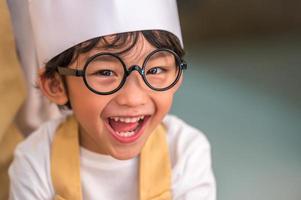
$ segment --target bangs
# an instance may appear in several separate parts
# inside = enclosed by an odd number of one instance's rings
[[[140,35],[144,37],[153,47],[158,48],[166,48],[172,50],[178,54],[182,58],[184,55],[184,51],[181,45],[179,40],[176,36],[169,32],[161,30],[148,30],[144,31],[129,32],[116,34],[109,36],[104,36],[95,38],[88,40],[68,49],[62,53],[56,56],[46,63],[46,69],[43,75],[49,78],[53,77],[56,72],[58,66],[63,67],[67,67],[75,61],[78,57],[81,54],[89,52],[90,50],[100,48],[109,50],[117,50],[116,54],[123,54],[133,49],[137,42]]]
[[[98,37],[87,41],[80,44],[75,47],[75,57],[78,57],[80,54],[89,52],[90,50],[94,49],[115,50],[120,50],[115,53],[117,54],[121,54],[125,53],[129,51],[134,47],[137,42],[139,34],[139,32],[128,32],[126,33],[121,33],[108,36]]]
[[[76,48],[75,53],[76,53],[75,57],[82,53],[86,53],[92,49],[96,49],[99,48],[109,50],[121,50],[116,52],[116,54],[123,54],[131,50],[136,44],[139,36],[142,35],[153,47],[158,48],[167,48],[172,50],[176,52],[180,57],[184,57],[184,52],[181,46],[178,38],[171,33],[166,31],[154,30],[147,31],[131,32],[121,33],[108,36],[98,37],[87,41],[80,44],[75,47]]]

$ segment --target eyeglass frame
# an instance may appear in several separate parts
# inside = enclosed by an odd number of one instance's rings
[[[116,54],[108,52],[106,52],[98,53],[88,58],[83,68],[84,69],[75,69],[64,67],[57,66],[57,70],[60,75],[71,76],[82,77],[85,84],[88,89],[94,93],[100,95],[109,95],[114,93],[121,89],[124,85],[128,76],[134,71],[136,70],[141,75],[144,82],[148,87],[155,91],[165,91],[173,87],[179,80],[184,70],[188,69],[187,68],[187,63],[182,59],[181,59],[179,55],[172,50],[167,48],[160,48],[155,50],[148,54],[143,63],[141,68],[139,65],[131,65],[127,70],[127,67],[123,60]],[[86,70],[89,65],[96,57],[101,56],[106,56],[104,55],[112,56],[118,59],[122,65],[125,73],[118,87],[113,90],[109,92],[100,92],[91,87],[88,83],[85,76]],[[147,80],[144,69],[151,56],[160,51],[165,51],[169,52],[173,54],[175,58],[177,63],[176,67],[179,67],[179,71],[176,78],[173,83],[168,86],[164,88],[154,88]]]

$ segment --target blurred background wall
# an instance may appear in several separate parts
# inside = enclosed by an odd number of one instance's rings
[[[186,59],[189,64],[189,68],[185,73],[185,81],[175,99],[175,103],[171,112],[181,117],[186,121],[205,132],[211,143],[213,156],[213,165],[217,181],[219,200],[301,200],[301,46],[301,0],[245,0],[241,1],[221,0],[178,0],[185,46],[187,52]]]

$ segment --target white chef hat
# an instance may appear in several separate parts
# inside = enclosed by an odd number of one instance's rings
[[[177,7],[176,0],[7,0],[11,12],[17,45],[21,60],[32,59],[41,67],[52,58],[71,47],[80,43],[96,37],[119,33],[146,30],[164,30],[172,33],[180,40],[182,47],[183,45]]]

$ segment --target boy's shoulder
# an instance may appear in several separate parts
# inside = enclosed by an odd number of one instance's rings
[[[203,156],[210,154],[211,149],[209,141],[204,133],[188,124],[179,118],[172,115],[168,115],[163,119],[163,123],[166,127],[167,131],[167,139],[169,147],[170,154],[173,167],[187,161],[187,159],[191,159],[192,154],[198,158],[201,162],[203,158],[204,159],[208,159]]]
[[[23,165],[27,165],[34,171],[31,171],[38,174],[43,177],[46,168],[49,168],[50,164],[51,146],[53,138],[55,131],[59,125],[67,116],[61,116],[61,117],[44,122],[40,127],[28,136],[25,140],[18,144],[14,152],[14,159],[12,165],[11,163],[11,168],[14,168],[14,170],[19,170],[15,168]]]
[[[44,123],[35,131],[17,146],[14,153],[14,159],[9,169],[9,174],[11,182],[12,188],[15,188],[12,192],[23,196],[26,194],[28,195],[28,191],[25,191],[27,187],[32,186],[31,190],[32,190],[35,195],[41,195],[39,196],[35,196],[35,199],[46,199],[54,193],[53,188],[51,184],[50,167],[50,159],[51,145],[54,133],[57,127],[66,117],[61,117],[61,118],[48,121]],[[25,196],[29,198],[27,199],[32,199],[32,195],[31,197]]]
[[[175,116],[168,115],[164,118],[163,122],[167,129],[167,138],[169,147],[172,172],[173,194],[175,199],[201,199],[205,193],[209,199],[215,199],[214,195],[215,193],[215,181],[211,166],[211,148],[207,137],[199,130],[187,124],[187,123]]]
[[[67,116],[62,116],[62,117],[44,122],[39,128],[32,133],[23,141],[18,145],[16,149],[16,153],[26,152],[26,154],[32,154],[30,153],[36,154],[43,153],[41,152],[47,153],[49,153],[44,151],[49,151],[55,131],[59,125],[65,118]]]
[[[208,140],[205,134],[199,130],[192,126],[188,124],[184,121],[176,116],[172,115],[168,115],[163,119],[163,123],[167,129],[168,139],[169,144],[172,143],[176,143],[181,146],[186,146],[194,144],[202,145],[207,148],[211,148]]]

